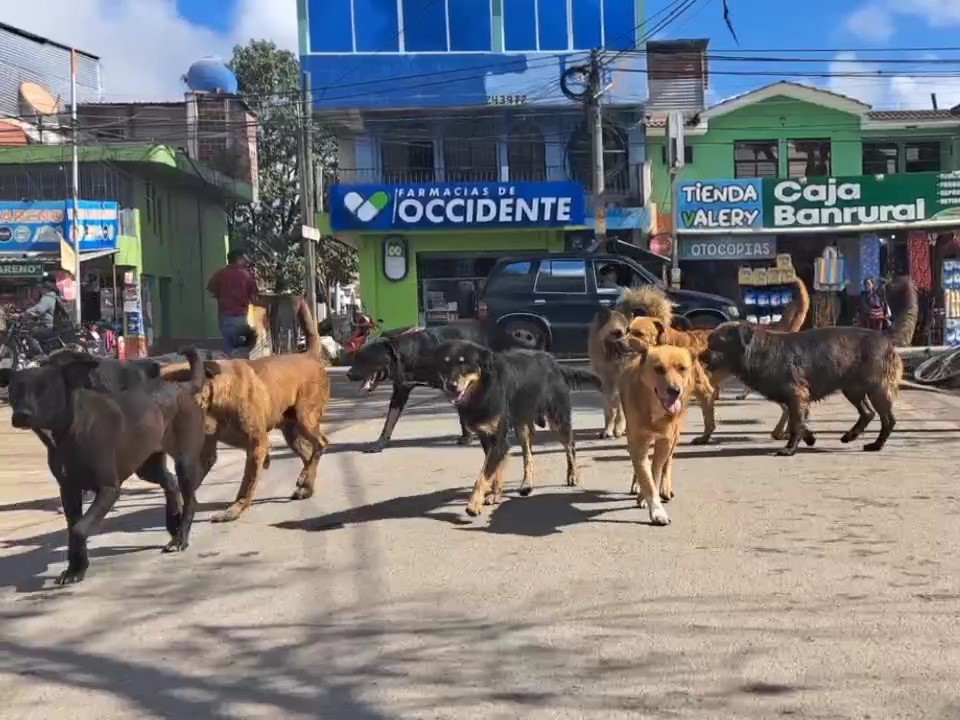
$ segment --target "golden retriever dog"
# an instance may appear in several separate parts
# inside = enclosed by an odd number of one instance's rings
[[[648,507],[651,524],[662,526],[670,524],[670,519],[662,504],[674,497],[672,481],[672,459],[679,439],[688,402],[698,384],[709,385],[697,360],[688,348],[667,345],[647,346],[630,341],[627,346],[619,346],[627,354],[619,379],[619,390],[626,418],[626,435],[633,468],[631,494],[636,493],[638,505]]]
[[[306,499],[313,495],[318,462],[329,441],[321,430],[321,422],[330,394],[330,385],[315,323],[305,302],[298,298],[297,315],[307,340],[305,353],[274,355],[251,360],[235,359],[204,362],[205,380],[196,398],[205,415],[205,428],[210,446],[220,442],[246,451],[246,464],[237,497],[227,510],[213,517],[212,522],[235,521],[249,506],[254,498],[261,470],[269,467],[270,457],[269,433],[276,428],[280,429],[288,446],[304,463],[291,499]],[[161,377],[175,376],[179,369],[169,366],[161,371]]]
[[[672,315],[672,303],[662,291],[652,285],[626,289],[614,310],[604,307],[599,310],[590,325],[588,340],[588,355],[591,368],[600,378],[604,402],[604,426],[599,435],[601,439],[622,437],[625,431],[625,417],[619,394],[617,381],[624,359],[618,352],[615,345],[618,340],[625,337],[630,320],[636,315],[656,317],[669,326]]]

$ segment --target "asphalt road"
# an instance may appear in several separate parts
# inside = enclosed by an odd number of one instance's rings
[[[623,442],[592,440],[601,418],[596,393],[576,393],[582,489],[564,488],[563,453],[547,432],[537,433],[537,490],[529,499],[515,497],[522,465],[515,453],[508,468],[508,500],[472,523],[462,510],[481,461],[480,449],[454,446],[457,423],[450,407],[425,390],[397,427],[395,446],[380,455],[362,455],[357,448],[378,435],[388,391],[360,399],[338,378],[327,429],[337,444],[321,464],[317,497],[300,503],[288,501],[298,469],[288,453],[278,449],[253,508],[237,523],[213,526],[206,520],[236,493],[241,457],[227,451],[200,491],[201,509],[187,554],[163,556],[163,498],[151,487],[132,480],[92,545],[92,565],[84,583],[63,589],[50,584],[65,562],[63,519],[35,437],[10,430],[8,416],[0,416],[0,712],[4,720],[150,718],[342,718],[353,720],[388,718],[960,718],[960,489],[955,466],[960,448],[960,399],[911,391],[901,397],[898,428],[884,453],[866,454],[837,440],[855,416],[840,400],[814,409],[819,445],[790,459],[771,457],[776,444],[766,436],[778,409],[757,399],[721,403],[716,446],[679,450],[670,527],[656,529],[626,495],[631,472]],[[698,409],[688,418],[687,440],[700,430]]]

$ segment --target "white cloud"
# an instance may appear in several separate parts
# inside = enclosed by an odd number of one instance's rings
[[[858,99],[871,105],[876,109],[928,109],[932,107],[931,93],[936,93],[939,108],[948,108],[960,103],[960,77],[934,77],[905,73],[894,75],[880,74],[890,68],[859,59],[853,52],[843,52],[837,54],[828,67],[829,78],[826,84],[826,89]],[[926,59],[937,59],[934,55]]]
[[[892,12],[896,12],[900,14],[917,16],[932,27],[947,27],[960,24],[960,0],[888,0]]]
[[[247,42],[250,38],[274,40],[280,47],[297,52],[296,3],[292,0],[238,0],[237,11],[227,32],[220,33],[190,22],[178,15],[174,0],[23,0],[4,4],[4,22],[102,57],[104,96],[106,100],[167,100],[181,97],[184,89],[180,80],[194,60],[210,55],[228,59],[235,44]]]
[[[869,4],[861,7],[848,16],[844,23],[847,30],[860,39],[875,42],[884,42],[890,39],[894,34],[894,24],[890,13],[885,7],[874,4]]]

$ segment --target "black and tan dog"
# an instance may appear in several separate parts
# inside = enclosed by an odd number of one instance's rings
[[[708,350],[700,356],[712,371],[725,370],[735,375],[747,386],[765,397],[786,407],[788,414],[788,443],[778,454],[788,456],[794,454],[801,439],[811,447],[817,439],[805,424],[809,405],[840,391],[855,406],[859,416],[855,424],[840,439],[846,444],[858,438],[877,413],[880,417],[881,427],[877,440],[864,446],[864,450],[877,451],[883,447],[895,425],[893,404],[903,372],[903,366],[891,336],[878,331],[852,327],[821,328],[792,333],[768,332],[746,322],[733,322],[720,325],[708,338]]]
[[[566,454],[566,482],[569,487],[579,483],[572,426],[571,387],[589,385],[600,389],[600,378],[588,371],[563,367],[547,352],[528,350],[514,350],[498,353],[470,341],[448,341],[436,348],[437,366],[443,386],[467,428],[477,433],[485,454],[484,464],[466,509],[470,517],[479,515],[484,504],[497,504],[502,500],[504,466],[509,447],[508,432],[512,426],[520,440],[524,470],[520,495],[529,495],[533,488],[532,439],[535,424],[542,427],[548,424],[557,432]]]
[[[391,330],[361,347],[354,356],[346,377],[353,382],[359,382],[363,391],[371,393],[384,381],[392,381],[393,388],[386,419],[379,438],[365,450],[370,453],[379,453],[388,445],[394,429],[414,389],[418,387],[441,389],[435,365],[437,345],[447,341],[458,340],[471,341],[498,351],[516,347],[516,342],[498,327],[475,321],[464,321],[430,329],[411,327]],[[461,433],[457,443],[463,445],[469,444],[470,435],[461,417]]]

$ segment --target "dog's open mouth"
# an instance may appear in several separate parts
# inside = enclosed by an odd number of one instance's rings
[[[371,376],[364,381],[361,386],[361,390],[370,393],[374,391],[382,381],[386,374],[383,370],[378,370]]]
[[[462,404],[468,401],[479,379],[478,375],[465,375],[452,382],[447,384],[447,393],[452,402],[456,405]]]
[[[657,389],[656,394],[664,409],[669,415],[676,415],[682,410],[682,402],[681,395],[674,395]]]

